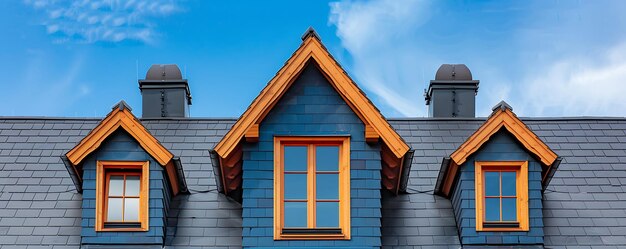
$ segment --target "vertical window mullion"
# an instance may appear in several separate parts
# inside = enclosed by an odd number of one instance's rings
[[[316,212],[315,205],[316,207],[315,192],[316,188],[315,177],[316,172],[315,171],[315,149],[314,145],[309,144],[307,147],[308,160],[307,163],[307,180],[308,184],[307,189],[308,187],[307,194],[307,208],[308,212],[307,213],[308,221],[307,223],[309,228],[315,228],[316,226],[315,221],[316,223]]]
[[[500,213],[500,217],[499,221],[502,222],[503,220],[503,213],[502,198],[503,200],[502,193],[502,171],[499,171],[499,191]]]
[[[104,199],[105,204],[103,208],[104,210],[102,211],[104,215],[104,221],[108,221],[108,208],[110,197],[109,193],[110,183],[110,174],[106,174],[105,172],[104,192],[105,200]]]
[[[123,176],[123,181],[122,198],[122,221],[125,221],[125,202],[126,192],[125,194],[126,186],[126,179],[127,175],[125,173]]]
[[[519,178],[521,177],[521,167],[515,171],[516,175],[515,179],[516,181],[515,185],[516,187],[515,195],[516,213],[516,218],[517,222],[521,222],[522,221],[521,216],[522,208],[521,210],[521,205],[519,197],[519,191],[521,191],[520,180]]]
[[[285,212],[285,200],[284,196],[285,176],[285,150],[284,148],[285,146],[281,144],[280,147],[280,175],[278,176],[280,180],[279,193],[279,197],[275,196],[275,198],[279,198],[280,200],[280,207],[281,205],[280,214],[280,219],[281,227],[285,227],[285,218],[284,220]]]

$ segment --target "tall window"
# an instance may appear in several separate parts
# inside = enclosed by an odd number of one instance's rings
[[[528,231],[528,163],[525,161],[510,161],[508,162],[476,162],[475,171],[476,169],[476,225],[478,231]]]
[[[98,161],[97,165],[96,202],[96,231],[147,231],[148,227],[148,162],[130,162],[108,161]]]
[[[310,238],[349,239],[350,235],[349,226],[350,211],[349,162],[349,137],[282,137],[275,140],[275,239],[305,239]]]

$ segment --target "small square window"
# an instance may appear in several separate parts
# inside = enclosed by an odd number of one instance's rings
[[[148,173],[148,162],[97,161],[96,192],[96,231],[148,231]]]
[[[475,186],[476,200],[476,231],[528,231],[528,163],[525,161],[508,161],[506,162],[476,162],[475,165],[476,182]]]

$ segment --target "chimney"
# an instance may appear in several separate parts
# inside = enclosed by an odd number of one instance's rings
[[[477,95],[479,82],[478,80],[473,80],[471,72],[467,66],[463,64],[442,64],[435,74],[435,80],[431,80],[428,90],[425,93],[426,104],[429,108],[429,117],[461,118],[475,117],[475,96]]]
[[[191,105],[191,95],[187,80],[182,78],[181,72],[178,66],[174,64],[163,64],[159,65],[155,64],[150,67],[144,80],[139,80],[139,86],[142,96],[142,118],[185,118],[189,116],[189,105]]]

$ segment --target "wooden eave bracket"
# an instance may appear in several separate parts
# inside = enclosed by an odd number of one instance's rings
[[[485,123],[473,134],[455,151],[451,155],[447,167],[443,168],[443,164],[441,170],[445,171],[438,179],[435,192],[447,197],[449,195],[459,167],[474,153],[480,149],[491,137],[503,127],[518,140],[523,147],[538,158],[541,163],[547,168],[542,176],[542,183],[546,186],[549,181],[550,177],[554,172],[553,165],[558,166],[557,160],[558,156],[512,112],[512,108],[506,102],[502,101],[492,109],[493,112]]]
[[[120,128],[125,130],[128,134],[136,140],[138,144],[162,166],[165,168],[170,181],[172,190],[175,195],[181,192],[187,191],[184,175],[180,161],[176,162],[173,154],[160,144],[160,142],[153,136],[147,130],[136,117],[132,114],[132,110],[124,101],[120,101],[119,103],[113,106],[112,111],[73,148],[65,154],[62,158],[66,164],[70,164],[74,169],[75,178],[82,183],[82,179],[78,172],[83,172],[78,168],[85,158],[99,148],[104,140]]]
[[[246,140],[246,142],[252,142],[250,143],[258,142],[259,136],[259,124],[253,124],[253,125],[249,127],[244,136]]]
[[[371,125],[367,124],[365,126],[365,138],[367,143],[378,143],[380,138],[379,134],[377,133]]]

